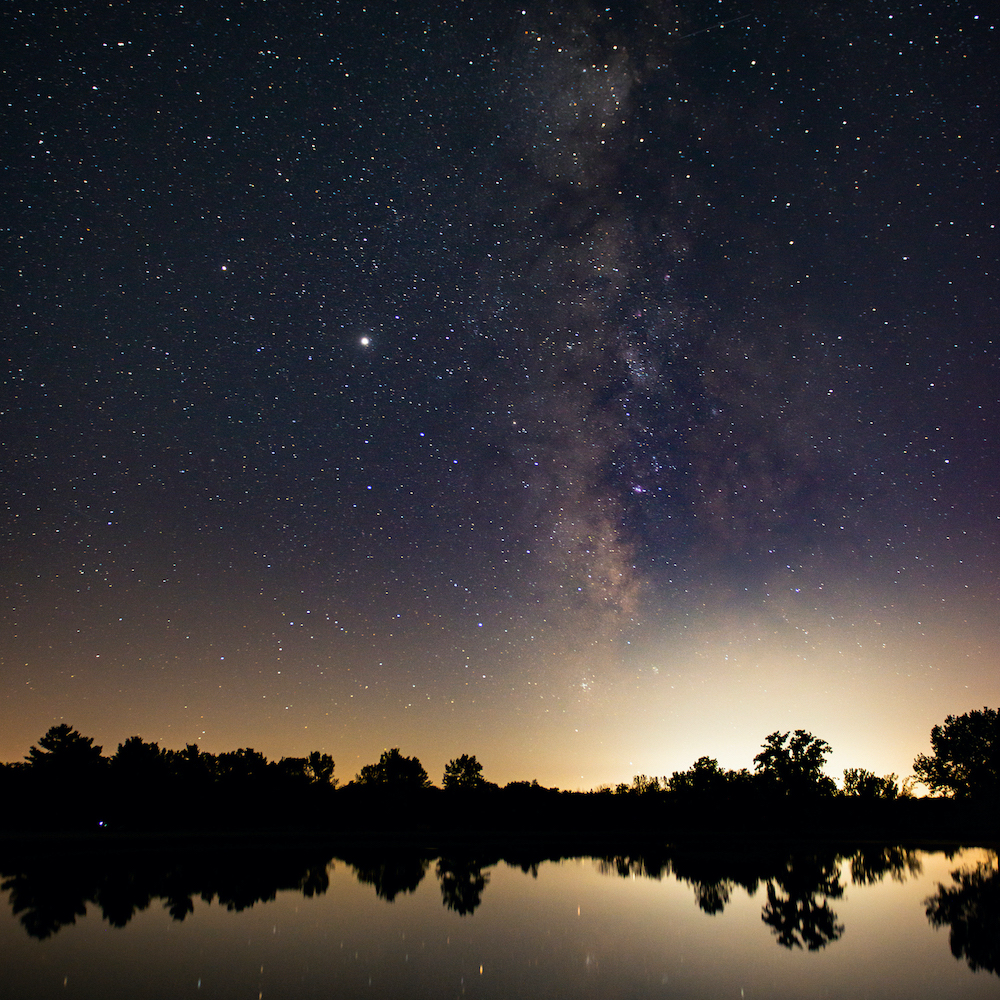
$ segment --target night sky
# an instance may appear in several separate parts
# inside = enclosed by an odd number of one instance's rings
[[[344,781],[390,746],[419,757],[436,783],[448,758],[474,753],[491,781],[530,779],[574,789],[686,768],[702,753],[747,768],[769,731],[804,728],[832,743],[831,775],[850,765],[905,775],[944,715],[1000,703],[998,203],[998,34],[987,8],[968,3],[564,3],[413,3],[25,4],[3,10],[0,315],[3,319],[0,760],[19,760],[50,726],[66,720],[112,753],[127,736],[219,752],[249,745],[272,758],[328,751]]]

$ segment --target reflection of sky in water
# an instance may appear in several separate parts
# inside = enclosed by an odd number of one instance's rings
[[[536,878],[504,863],[489,869],[480,907],[465,917],[444,907],[433,862],[415,892],[399,892],[391,904],[378,898],[372,885],[359,883],[351,866],[336,861],[327,893],[309,899],[292,890],[279,892],[276,900],[236,913],[198,899],[185,922],[171,921],[157,899],[122,929],[110,928],[95,909],[42,943],[29,937],[7,908],[0,920],[0,995],[15,997],[320,997],[365,995],[377,997],[613,997],[624,996],[719,997],[876,996],[880,998],[997,996],[1000,982],[988,973],[973,974],[950,954],[947,931],[930,928],[923,903],[940,882],[950,886],[952,870],[982,860],[984,852],[970,851],[950,860],[942,854],[921,855],[921,875],[867,886],[853,885],[847,862],[841,862],[844,896],[831,902],[844,931],[839,940],[818,951],[780,948],[761,915],[768,895],[763,883],[752,897],[740,886],[732,888],[722,911],[711,916],[696,907],[694,886],[667,874],[661,879],[602,875],[592,858],[540,864]]]

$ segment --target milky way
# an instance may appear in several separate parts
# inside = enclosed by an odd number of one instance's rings
[[[390,745],[421,755],[432,774],[458,752],[476,753],[493,781],[527,776],[584,786],[687,766],[702,753],[745,767],[773,729],[811,727],[834,746],[834,764],[903,772],[942,716],[995,700],[997,493],[995,27],[970,7],[758,8],[576,3],[475,11],[419,2],[398,11],[280,4],[243,8],[7,12],[9,113],[3,126],[6,279],[0,292],[10,350],[4,397],[3,726],[7,759],[17,758],[50,724],[66,719],[112,749],[133,733],[176,747],[195,740],[216,752],[247,744],[274,756],[324,750],[346,778]]]

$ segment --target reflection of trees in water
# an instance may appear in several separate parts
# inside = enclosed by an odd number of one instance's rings
[[[887,874],[895,882],[904,883],[908,877],[917,877],[922,873],[923,866],[916,852],[899,846],[868,846],[859,849],[849,856],[851,880],[854,885],[870,885],[883,881]]]
[[[510,867],[519,869],[525,874],[530,874],[533,879],[537,879],[540,865],[546,861],[557,862],[570,858],[578,858],[582,856],[580,852],[557,850],[546,850],[526,844],[521,844],[496,852],[495,856],[490,856],[489,865],[494,865],[502,861]]]
[[[595,859],[597,869],[601,874],[629,878],[640,877],[661,880],[672,871],[670,860],[667,856],[643,854],[625,854],[621,855],[611,855]]]
[[[776,863],[773,859],[752,854],[720,852],[708,854],[680,854],[671,860],[674,876],[691,887],[698,907],[709,915],[721,914],[737,888],[742,888],[751,897],[757,892],[762,874]]]
[[[440,883],[442,898],[445,907],[461,915],[472,914],[480,905],[485,887],[489,881],[489,873],[483,871],[482,865],[472,858],[449,858],[441,857],[438,861],[436,870]]]
[[[973,868],[951,872],[954,886],[946,887],[939,883],[937,892],[925,901],[927,917],[934,928],[950,927],[949,943],[952,953],[957,959],[964,958],[972,971],[983,970],[1000,975],[1000,875],[995,851],[988,860],[980,863]]]
[[[705,884],[696,884],[694,887],[696,903],[701,910],[710,915],[722,912],[731,899],[731,894],[736,884],[728,880],[723,880],[715,883]]]
[[[754,854],[720,851],[704,852],[675,849],[668,853],[655,853],[612,855],[596,859],[597,869],[603,874],[627,878],[642,877],[660,880],[672,874],[676,880],[691,885],[699,909],[709,914],[721,913],[730,900],[732,892],[738,887],[743,887],[752,897],[760,883],[761,872],[776,862]]]
[[[623,877],[647,877],[660,879],[669,874],[691,886],[697,906],[709,915],[722,913],[739,887],[753,897],[762,883],[766,885],[768,898],[761,918],[771,926],[780,944],[790,948],[806,946],[814,951],[839,938],[844,931],[828,901],[843,896],[840,862],[849,862],[852,883],[863,886],[881,881],[887,876],[901,882],[922,872],[922,865],[915,851],[897,846],[869,845],[848,851],[789,855],[783,850],[757,846],[736,851],[692,849],[673,847],[663,853],[611,855],[596,859],[597,869],[604,874]]]
[[[405,854],[401,853],[387,856],[379,855],[363,858],[354,857],[346,859],[354,870],[355,876],[360,883],[373,885],[378,897],[388,902],[393,902],[399,893],[414,893],[424,877],[430,862],[429,858],[414,854]]]
[[[815,951],[842,937],[844,928],[828,901],[843,896],[839,855],[833,851],[822,853],[793,853],[762,848],[756,851],[693,851],[673,849],[662,855],[615,855],[597,859],[597,867],[602,873],[624,877],[642,876],[660,879],[669,874],[692,887],[696,903],[702,911],[710,915],[722,913],[737,888],[742,888],[752,898],[762,883],[766,885],[767,900],[762,910],[762,920],[771,927],[779,944],[787,948],[804,947]],[[900,869],[908,852],[898,856],[892,850],[869,857],[866,870],[887,872]]]
[[[239,851],[166,854],[158,852],[64,856],[35,855],[5,864],[1,888],[8,891],[12,909],[30,935],[44,940],[87,913],[88,904],[97,907],[105,920],[114,927],[123,927],[158,899],[173,919],[182,920],[193,912],[195,895],[210,903],[216,901],[230,911],[242,911],[260,902],[273,900],[279,890],[291,889],[310,896],[324,893],[329,886],[328,857],[295,852]]]
[[[842,898],[844,889],[836,856],[798,855],[790,858],[785,871],[767,882],[767,901],[762,912],[762,921],[771,927],[779,944],[787,948],[806,946],[811,951],[816,951],[839,939],[844,931],[844,925],[838,922],[837,915],[827,900]]]
[[[327,892],[332,853],[319,849],[247,849],[178,852],[163,851],[86,855],[33,855],[0,865],[4,874],[0,886],[9,893],[11,907],[30,936],[48,938],[96,906],[111,926],[124,927],[135,915],[158,901],[174,920],[183,920],[193,912],[195,897],[236,912],[275,898],[279,890],[295,890],[309,897]],[[794,851],[758,846],[732,851],[671,848],[638,853],[611,854],[593,859],[599,872],[617,877],[661,880],[670,875],[691,887],[697,906],[708,915],[722,914],[738,888],[753,897],[763,884],[767,896],[760,915],[780,946],[816,951],[839,939],[845,930],[830,902],[844,896],[843,870],[848,870],[854,885],[872,885],[888,877],[899,882],[919,875],[923,867],[916,852],[897,846],[870,846],[848,850]],[[936,927],[951,926],[951,951],[972,967],[997,972],[1000,967],[1000,879],[995,854],[989,863],[953,873],[954,887],[942,887],[926,901],[928,919]],[[439,857],[435,868],[444,907],[460,915],[471,915],[481,904],[490,879],[488,868],[502,861],[536,878],[541,862],[571,856],[521,845],[512,851],[486,856],[453,851]],[[379,898],[391,903],[400,893],[417,891],[435,855],[417,850],[383,853],[369,848],[341,856],[360,883],[373,886]]]
[[[58,878],[33,878],[23,873],[18,873],[4,879],[0,887],[9,892],[11,906],[14,914],[19,915],[22,924],[30,936],[43,940],[51,936],[64,926],[75,924],[76,918],[86,916],[86,901],[93,898],[92,889],[88,887],[69,887]]]

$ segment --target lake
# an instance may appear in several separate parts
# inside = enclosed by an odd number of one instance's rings
[[[138,850],[99,857],[65,851],[0,859],[5,906],[0,918],[0,996],[112,998],[529,997],[936,998],[1000,997],[1000,885],[996,852],[983,849],[943,850],[788,848],[756,846],[724,851],[666,848],[652,855],[559,858],[526,848],[468,853],[254,849],[250,847],[181,854]]]

